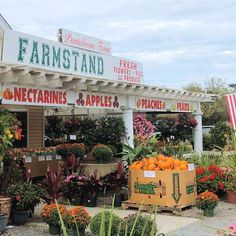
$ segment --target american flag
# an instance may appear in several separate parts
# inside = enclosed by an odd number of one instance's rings
[[[230,117],[230,121],[231,125],[234,130],[236,129],[236,94],[228,94],[227,96],[226,94],[226,99],[228,111],[229,117]]]

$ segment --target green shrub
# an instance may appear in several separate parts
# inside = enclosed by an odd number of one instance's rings
[[[86,152],[85,145],[82,143],[75,143],[71,145],[68,149],[68,155],[70,155],[74,154],[76,156],[74,157],[82,158],[84,157]]]
[[[107,234],[103,236],[105,236],[108,234],[109,224],[111,216],[112,213],[108,211],[104,211],[106,212],[101,212],[96,214],[91,220],[90,223],[90,229],[93,235],[99,235],[100,231],[101,220],[102,220],[103,215],[104,213],[104,218],[105,232]],[[113,236],[117,235],[119,230],[119,226],[122,221],[122,219],[115,214],[113,212],[112,218],[111,235],[112,236]],[[123,235],[125,235],[124,233]]]
[[[113,157],[113,153],[111,149],[107,146],[102,144],[99,144],[95,145],[92,149],[91,154],[92,158],[93,158],[98,161],[106,161],[104,162],[111,160]]]
[[[221,122],[217,122],[219,123],[216,123],[214,128],[212,128],[210,132],[212,144],[213,144],[222,148],[227,144],[227,141],[231,134],[231,128],[226,124]]]
[[[154,234],[152,235],[156,235],[157,231],[156,221],[155,223],[149,216],[143,215],[138,215],[138,218],[137,218],[137,214],[132,214],[125,218],[124,219],[121,225],[120,232],[120,236],[126,235],[130,235],[134,224],[135,224],[133,234],[131,235],[136,236],[140,236],[143,234],[143,235],[147,236],[151,235],[152,227],[154,223]],[[127,234],[125,234],[126,230],[126,226],[127,228]],[[136,224],[135,223],[136,217],[137,219]],[[144,231],[144,235],[143,232],[143,230]]]
[[[112,145],[107,145],[107,147],[108,147],[112,150],[113,154],[113,156],[116,156],[118,151],[116,147]]]

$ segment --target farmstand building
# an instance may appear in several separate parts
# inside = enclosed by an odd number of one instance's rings
[[[194,131],[194,150],[199,153],[203,151],[202,138],[202,115],[200,102],[213,102],[212,95],[200,93],[190,92],[147,85],[143,81],[143,74],[142,63],[127,59],[111,56],[111,43],[63,29],[59,30],[59,41],[52,41],[12,30],[6,21],[0,16],[0,97],[1,105],[17,113],[22,123],[24,138],[21,145],[23,147],[36,148],[44,146],[44,116],[50,113],[50,109],[57,108],[60,115],[72,110],[74,114],[122,114],[129,138],[128,145],[133,146],[133,113],[138,112],[174,113],[183,112],[193,113],[198,124]]]

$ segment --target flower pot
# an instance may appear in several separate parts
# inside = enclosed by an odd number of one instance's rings
[[[204,216],[211,217],[215,216],[214,215],[214,209],[212,208],[210,209],[205,209],[204,212]]]
[[[73,236],[85,236],[85,229],[78,229],[77,231],[77,228],[73,228],[72,233],[73,231]]]
[[[227,192],[226,196],[227,202],[234,204],[236,204],[236,192],[235,191],[227,190]]]
[[[59,235],[61,231],[61,229],[59,225],[57,225],[49,224],[49,234],[54,235]]]
[[[11,197],[1,196],[0,197],[0,211],[2,214],[6,214],[8,219],[9,220],[11,209],[12,201]]]
[[[87,196],[85,199],[85,206],[90,207],[96,207],[97,205],[97,196]]]
[[[28,220],[29,212],[27,211],[21,211],[13,210],[13,223],[16,225],[22,225],[26,224]]]
[[[5,214],[1,215],[0,216],[0,234],[2,234],[6,229],[8,220],[8,216]]]
[[[114,203],[114,207],[121,207],[122,199],[122,195],[120,194],[116,194],[115,196]]]

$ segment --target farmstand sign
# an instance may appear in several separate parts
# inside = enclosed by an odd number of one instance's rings
[[[4,34],[2,62],[12,64],[17,64],[26,65],[32,67],[40,68],[57,72],[67,73],[94,78],[99,78],[123,81],[133,83],[142,83],[143,79],[143,74],[142,63],[130,60],[109,55],[101,54],[78,48],[67,46],[59,42],[52,41],[27,34],[5,29]]]

